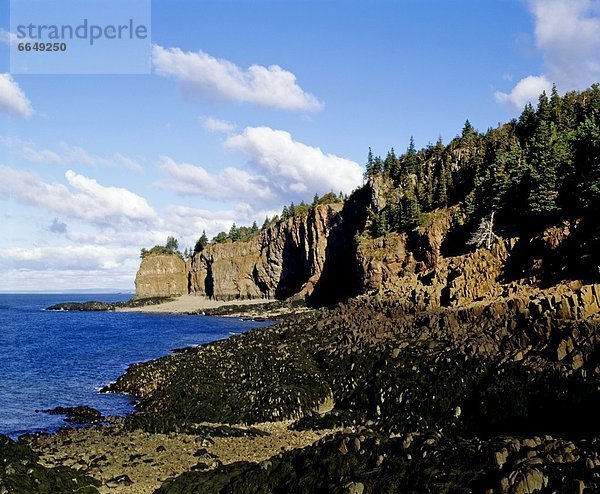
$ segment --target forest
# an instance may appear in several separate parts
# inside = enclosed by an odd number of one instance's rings
[[[392,231],[407,231],[425,222],[428,213],[438,208],[456,206],[455,213],[466,223],[478,223],[494,214],[496,229],[517,234],[524,230],[538,230],[562,218],[586,216],[593,213],[600,200],[600,85],[596,84],[582,92],[570,92],[561,97],[554,86],[549,96],[542,92],[536,107],[527,104],[518,118],[480,134],[467,120],[460,134],[445,145],[440,140],[420,150],[416,149],[412,138],[405,153],[398,156],[392,148],[383,159],[369,151],[365,175],[367,180],[383,179],[391,182],[391,192],[384,210],[371,213],[371,234],[376,237]]]

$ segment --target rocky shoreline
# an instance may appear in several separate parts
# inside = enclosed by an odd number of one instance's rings
[[[135,414],[124,419],[110,419],[110,425],[64,430],[57,434],[21,438],[39,455],[39,469],[70,468],[91,477],[89,487],[100,492],[147,493],[329,492],[340,493],[421,492],[594,492],[600,489],[600,432],[596,422],[600,412],[600,362],[597,357],[600,340],[600,286],[570,283],[543,290],[532,287],[503,297],[457,306],[407,310],[405,298],[379,294],[359,297],[330,309],[300,312],[281,319],[277,324],[206,345],[185,349],[151,362],[135,364],[107,390],[130,393],[140,400]]]

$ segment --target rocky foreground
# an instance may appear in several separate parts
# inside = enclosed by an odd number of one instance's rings
[[[299,313],[272,326],[199,347],[186,349],[157,360],[133,365],[109,390],[130,393],[140,398],[137,413],[117,424],[27,439],[40,456],[43,469],[60,465],[73,468],[101,482],[101,492],[217,493],[326,492],[338,493],[425,492],[600,492],[600,286],[573,282],[545,290],[525,286],[503,296],[456,307],[431,307],[423,310],[389,294],[359,297],[335,308]]]

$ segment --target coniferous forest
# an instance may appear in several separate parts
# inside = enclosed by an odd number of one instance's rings
[[[467,121],[460,135],[445,145],[440,140],[417,151],[412,138],[406,152],[398,156],[392,148],[383,159],[368,152],[366,179],[378,178],[392,181],[394,192],[386,207],[372,217],[372,235],[377,236],[393,231],[406,231],[421,224],[428,213],[437,208],[455,206],[466,223],[475,223],[494,213],[496,228],[509,233],[537,230],[562,218],[585,216],[593,212],[600,202],[600,85],[596,84],[582,92],[570,92],[561,97],[555,87],[549,96],[542,92],[536,107],[528,103],[518,118],[483,133],[479,132]]]

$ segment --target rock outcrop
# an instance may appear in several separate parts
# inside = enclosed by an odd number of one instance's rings
[[[415,303],[420,311],[428,307],[456,306],[499,296],[505,291],[533,284],[549,286],[571,279],[581,279],[588,283],[599,281],[600,231],[592,219],[568,220],[539,232],[523,232],[521,237],[499,238],[491,250],[471,248],[467,242],[472,225],[465,225],[459,206],[435,210],[423,216],[422,225],[412,230],[372,238],[368,232],[371,213],[378,213],[391,201],[397,200],[397,191],[388,179],[377,176],[344,202],[312,207],[307,214],[274,223],[249,240],[209,245],[186,263],[176,255],[151,255],[143,259],[136,280],[136,297],[170,296],[189,293],[219,300],[303,298],[316,305],[332,304],[359,294],[381,291]]]
[[[135,279],[136,298],[166,297],[182,295],[188,293],[186,265],[182,258],[178,255],[174,254],[162,255],[150,254],[143,257]]]
[[[186,263],[177,255],[149,255],[143,259],[136,278],[136,297],[167,296],[182,294],[191,294],[209,297],[218,300],[253,299],[285,299],[291,297],[311,297],[323,279],[323,275],[334,276],[332,266],[337,262],[330,257],[337,256],[349,246],[343,226],[343,204],[336,203],[314,207],[304,216],[298,216],[273,224],[249,240],[208,245],[204,250],[196,254]],[[340,291],[343,295],[348,287],[342,286]]]

